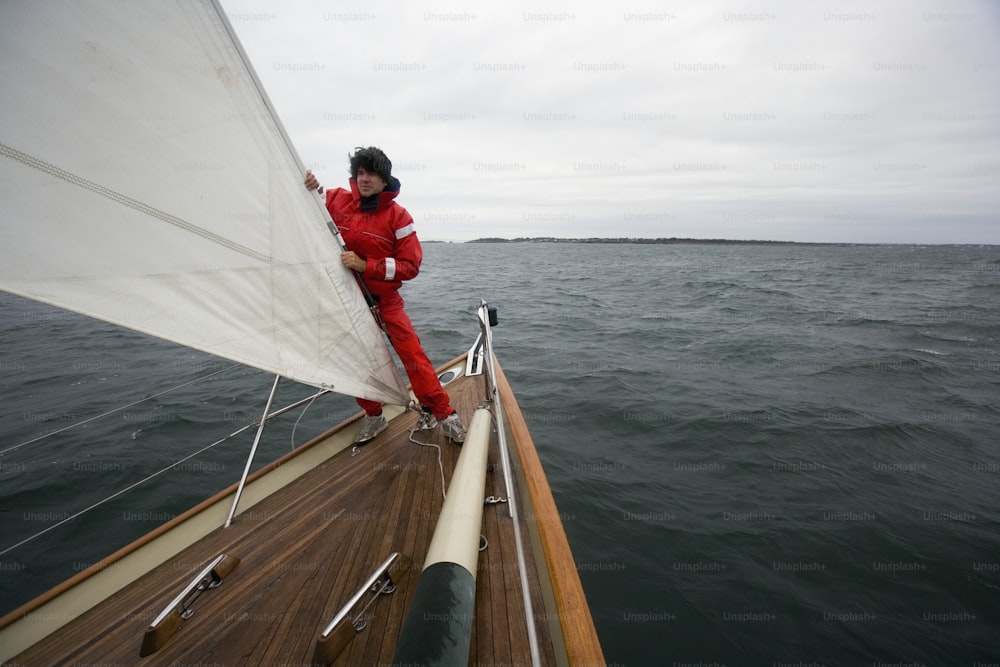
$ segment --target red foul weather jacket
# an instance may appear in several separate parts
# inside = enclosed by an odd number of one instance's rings
[[[405,208],[394,201],[400,190],[400,182],[395,178],[377,198],[377,204],[373,206],[362,201],[356,180],[351,178],[350,191],[340,188],[326,191],[326,206],[342,236],[347,248],[367,260],[363,278],[369,289],[383,307],[392,307],[403,303],[397,292],[404,281],[417,277],[422,259],[422,249],[416,234],[412,218]]]

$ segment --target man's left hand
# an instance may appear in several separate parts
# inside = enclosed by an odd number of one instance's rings
[[[342,262],[344,266],[360,273],[364,272],[366,268],[366,261],[356,253],[352,251],[346,251],[342,253]]]

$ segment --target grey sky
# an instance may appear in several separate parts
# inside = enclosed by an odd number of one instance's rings
[[[1000,4],[988,1],[905,0],[852,2],[587,2],[544,4],[488,0],[467,3],[301,2],[279,5],[263,0],[222,0],[225,8],[301,155],[327,186],[346,183],[346,154],[356,145],[379,145],[388,153],[404,186],[399,200],[413,213],[423,240],[464,240],[487,236],[610,236],[723,238],[853,242],[1000,243]]]

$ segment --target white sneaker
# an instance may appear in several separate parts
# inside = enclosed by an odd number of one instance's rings
[[[354,444],[359,445],[368,443],[389,427],[384,415],[380,415],[376,416],[365,416],[361,430],[355,439]]]
[[[420,415],[416,424],[415,430],[421,431],[434,429],[438,423],[437,419],[433,415],[433,414],[427,411],[421,410]]]
[[[442,421],[440,422],[445,436],[460,444],[464,442],[467,432],[466,428],[459,417],[457,413],[453,413]]]

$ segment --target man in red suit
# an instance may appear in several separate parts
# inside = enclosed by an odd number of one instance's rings
[[[412,217],[395,199],[400,192],[400,181],[391,175],[391,161],[379,148],[357,148],[350,158],[350,189],[337,188],[325,190],[325,203],[348,249],[341,256],[344,265],[357,272],[376,301],[391,342],[404,366],[415,394],[423,407],[422,428],[432,428],[440,422],[446,436],[459,443],[464,441],[466,429],[450,402],[414,330],[399,293],[402,282],[414,278],[418,273],[422,258],[422,249],[416,234]],[[388,427],[380,403],[359,398],[358,402],[367,416],[355,444],[363,444],[373,439]],[[305,188],[324,194],[323,189],[311,171],[306,171]]]

